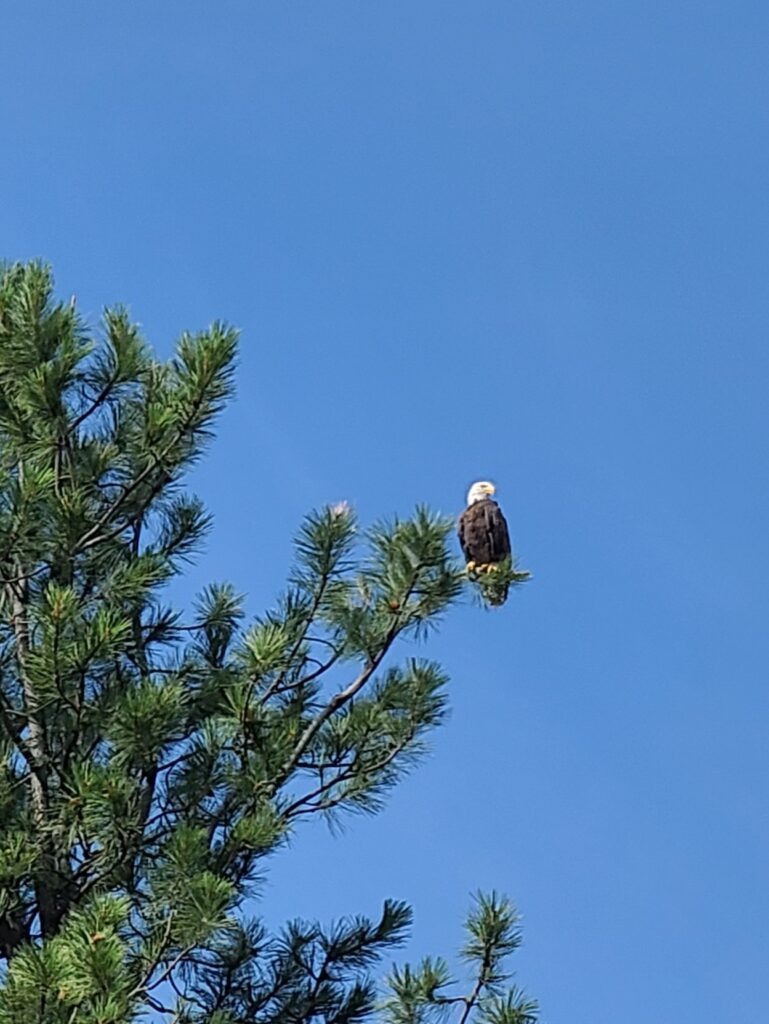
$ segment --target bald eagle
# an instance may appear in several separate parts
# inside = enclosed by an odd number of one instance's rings
[[[511,546],[507,522],[498,505],[492,498],[496,490],[494,485],[488,481],[479,481],[472,485],[467,496],[467,507],[459,518],[458,531],[459,539],[467,564],[468,575],[477,578],[478,574],[494,572],[500,563],[511,556]],[[503,605],[508,593],[508,583],[485,589],[490,604]]]

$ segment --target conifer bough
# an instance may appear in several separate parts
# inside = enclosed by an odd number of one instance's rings
[[[377,811],[387,792],[413,764],[446,711],[445,676],[437,663],[415,659],[392,665],[387,657],[400,638],[423,636],[461,592],[466,580],[447,550],[452,523],[419,508],[411,519],[378,524],[361,540],[353,511],[343,506],[308,515],[300,530],[290,582],[276,607],[249,626],[238,595],[226,584],[206,588],[189,623],[164,602],[165,589],[196,549],[211,523],[200,501],[179,486],[210,438],[214,420],[232,392],[237,333],[220,322],[201,334],[183,334],[170,362],[157,362],[123,308],[106,310],[100,337],[91,338],[73,305],[55,302],[49,269],[30,263],[0,269],[0,961],[0,1024],[118,1024],[150,1020],[189,1024],[350,1024],[354,1022],[531,1024],[537,1008],[508,983],[503,960],[521,941],[515,909],[498,896],[480,896],[470,914],[463,957],[472,969],[468,990],[459,995],[441,959],[394,970],[388,982],[377,987],[370,974],[383,953],[403,940],[412,919],[407,905],[389,900],[378,919],[353,918],[327,926],[297,921],[272,934],[249,911],[264,857],[284,846],[302,818]]]

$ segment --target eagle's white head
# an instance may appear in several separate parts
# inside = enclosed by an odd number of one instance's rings
[[[478,481],[473,484],[467,494],[467,502],[468,506],[476,502],[495,495],[496,490],[495,485],[489,481]]]

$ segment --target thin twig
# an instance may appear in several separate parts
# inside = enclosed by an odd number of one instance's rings
[[[329,781],[296,800],[282,814],[287,819],[306,813],[299,809],[304,805],[308,805],[308,812],[313,813],[319,810],[327,810],[339,804],[343,798],[333,801],[312,805],[308,803],[354,776],[354,770],[359,762],[359,755],[356,755],[351,764]],[[391,764],[413,739],[416,731],[412,730],[404,740],[378,761],[365,768],[365,772],[378,773]]]

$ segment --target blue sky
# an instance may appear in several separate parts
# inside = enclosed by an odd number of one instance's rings
[[[519,981],[540,999],[546,1024],[765,1019],[769,1008],[769,799],[767,356],[769,8],[764,2],[418,2],[31,2],[6,5],[0,49],[3,69],[0,237],[6,258],[42,257],[54,263],[59,290],[96,320],[103,305],[124,300],[162,353],[179,332],[223,317],[243,329],[238,397],[194,483],[216,515],[216,530],[189,583],[230,578],[259,611],[282,586],[292,533],[306,509],[346,497],[366,521],[423,503],[456,514],[472,479],[496,479],[517,547],[536,578],[497,614],[459,608],[428,648],[451,671],[453,715],[427,763],[397,792],[380,818],[352,821],[341,840],[310,826],[273,868],[263,904],[271,919],[375,910],[386,895],[411,900],[417,915],[411,954],[452,952],[471,890],[494,886],[513,895],[525,915],[526,946],[518,956]]]

